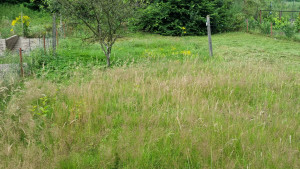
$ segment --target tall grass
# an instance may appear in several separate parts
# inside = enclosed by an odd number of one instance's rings
[[[72,168],[299,168],[300,133],[299,128],[300,93],[299,44],[294,42],[277,40],[261,36],[238,33],[216,35],[213,39],[215,52],[215,58],[206,58],[206,37],[189,37],[179,38],[148,35],[134,35],[121,40],[115,46],[115,59],[124,60],[128,56],[137,61],[130,64],[121,64],[110,69],[89,68],[89,72],[76,71],[67,79],[68,83],[58,83],[47,81],[47,74],[38,79],[34,78],[26,80],[21,91],[11,99],[5,111],[0,114],[0,168]],[[79,57],[86,50],[80,50],[72,56]],[[57,53],[64,54],[68,53],[62,49]],[[145,54],[147,49],[154,54]],[[172,45],[176,50],[169,53],[165,51],[172,51]]]

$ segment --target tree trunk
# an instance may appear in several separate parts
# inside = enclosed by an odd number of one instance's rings
[[[108,46],[106,55],[107,61],[107,65],[109,68],[111,64],[110,61],[111,51],[111,47],[109,47]]]
[[[107,54],[106,58],[107,56],[107,66],[110,67],[110,54]]]

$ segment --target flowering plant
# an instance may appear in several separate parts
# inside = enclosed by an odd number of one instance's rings
[[[21,19],[21,16],[16,17],[12,22],[11,24],[13,27],[11,30],[12,31],[14,31],[14,28],[17,24],[23,24],[23,34],[24,36],[28,36],[29,32],[30,18],[30,17],[25,15],[25,17],[24,15]]]

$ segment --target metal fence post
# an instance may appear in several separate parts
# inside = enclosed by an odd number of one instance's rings
[[[209,49],[209,53],[212,58],[213,55],[212,43],[211,36],[211,30],[210,21],[210,17],[211,16],[207,15],[207,24],[206,22],[207,26],[208,38]]]

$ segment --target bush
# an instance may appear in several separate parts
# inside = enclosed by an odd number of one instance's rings
[[[274,27],[275,30],[279,30],[285,33],[285,35],[289,38],[293,37],[297,28],[297,20],[295,24],[296,25],[291,24],[289,20],[285,18],[282,17],[280,20],[277,16],[277,18],[273,18],[274,24],[275,24]]]
[[[282,30],[288,38],[292,38],[294,36],[295,32],[294,33],[295,29],[294,26],[292,24],[288,23],[289,24],[285,24],[282,28]]]
[[[206,34],[206,16],[209,15],[211,16],[212,33],[231,30],[236,29],[240,26],[244,19],[242,15],[236,13],[229,10],[228,9],[231,4],[231,1],[209,0],[171,0],[167,1],[163,0],[158,0],[153,2],[147,7],[140,11],[140,17],[136,20],[135,26],[140,30],[154,33],[158,33],[164,35],[173,35],[177,36],[184,35],[202,35]]]
[[[270,30],[271,22],[267,21],[263,21],[259,26],[259,27],[261,31],[261,33],[266,34],[270,34],[271,28]]]
[[[259,23],[257,20],[256,21],[254,17],[250,17],[250,19],[248,19],[249,29],[252,30],[256,29],[258,27]]]

